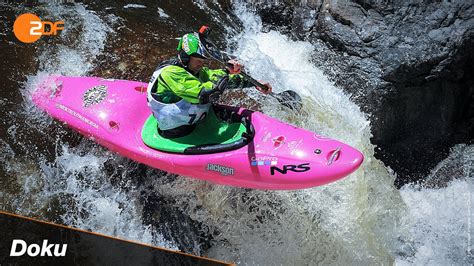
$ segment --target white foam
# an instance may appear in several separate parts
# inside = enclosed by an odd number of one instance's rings
[[[373,157],[374,147],[370,143],[370,126],[365,116],[343,91],[331,84],[321,71],[310,63],[308,57],[313,50],[311,44],[304,42],[294,42],[276,32],[262,33],[260,23],[254,15],[239,9],[240,18],[244,21],[244,32],[234,38],[238,45],[234,53],[243,60],[248,70],[255,78],[270,82],[277,91],[292,89],[305,96],[303,114],[292,113],[287,110],[281,111],[275,101],[263,101],[265,111],[272,116],[285,120],[321,134],[340,139],[360,149],[366,155],[366,160],[359,171],[340,181],[323,187],[297,191],[270,191],[248,190],[220,186],[188,180],[160,185],[159,192],[171,194],[193,219],[203,222],[215,231],[215,244],[209,252],[208,256],[244,264],[289,264],[293,265],[308,264],[393,264],[400,234],[397,224],[404,212],[404,205],[397,190],[393,186],[394,175],[380,162]],[[196,196],[185,196],[183,191],[196,191]]]
[[[472,232],[467,232],[468,222],[466,215],[459,212],[467,213],[467,201],[472,203],[472,194],[465,194],[473,189],[464,180],[454,181],[447,188],[421,190],[408,187],[399,192],[393,185],[395,177],[392,171],[374,157],[374,147],[370,142],[371,133],[368,119],[341,89],[335,87],[320,70],[313,66],[308,58],[313,51],[312,45],[306,42],[294,42],[276,32],[262,33],[260,20],[240,7],[237,12],[244,23],[245,31],[234,39],[239,45],[234,53],[244,61],[247,68],[254,77],[271,82],[276,90],[292,89],[305,96],[303,114],[279,111],[275,102],[264,102],[264,108],[267,113],[321,134],[342,140],[356,147],[364,153],[365,161],[359,170],[342,180],[322,187],[292,192],[247,190],[211,185],[198,181],[186,181],[164,184],[160,189],[178,198],[178,204],[186,207],[192,218],[208,225],[216,231],[215,244],[209,252],[209,256],[242,264],[311,264],[335,264],[339,265],[360,264],[464,264],[468,262],[466,244]],[[195,196],[182,195],[185,190],[197,191]],[[450,206],[455,206],[456,210],[446,211]]]
[[[57,146],[55,159],[53,163],[49,163],[39,155],[38,161],[31,165],[16,161],[9,164],[14,172],[20,173],[17,180],[26,196],[9,202],[11,208],[23,214],[37,213],[33,216],[41,216],[40,210],[52,204],[59,204],[58,208],[63,223],[83,229],[170,248],[177,249],[174,244],[165,240],[158,232],[153,232],[150,225],[144,224],[141,217],[142,207],[139,198],[135,196],[133,188],[123,190],[113,184],[103,167],[104,163],[114,155],[87,139],[82,139],[79,146],[72,148],[61,140],[62,136],[58,135],[55,143],[50,143]],[[24,110],[32,122],[31,128],[40,131],[50,125],[52,120],[33,106],[30,95],[33,89],[47,76],[51,74],[72,75],[81,76],[86,75],[94,66],[94,59],[103,52],[108,36],[114,32],[111,26],[121,22],[112,15],[102,16],[94,11],[89,10],[82,4],[75,4],[72,8],[59,5],[49,5],[44,8],[55,19],[63,19],[67,25],[61,35],[61,44],[54,46],[42,46],[38,58],[40,66],[37,75],[30,76],[22,93],[25,99]],[[31,173],[24,170],[31,169]],[[15,168],[24,169],[16,171]],[[12,128],[11,134],[15,133]]]
[[[394,173],[374,157],[374,147],[370,142],[370,124],[366,117],[341,89],[335,87],[320,70],[312,65],[308,58],[314,51],[310,43],[292,41],[277,32],[262,33],[259,18],[240,7],[237,11],[243,21],[245,30],[234,40],[239,44],[234,53],[244,60],[249,71],[256,78],[271,82],[276,90],[293,89],[304,96],[304,110],[299,114],[279,109],[274,100],[263,101],[265,113],[324,135],[341,140],[354,146],[364,153],[365,161],[359,170],[343,180],[321,187],[299,191],[270,191],[248,190],[221,186],[183,177],[171,181],[163,177],[147,176],[143,182],[152,186],[155,194],[175,200],[175,207],[195,221],[202,222],[203,235],[213,235],[213,244],[206,256],[244,264],[284,265],[319,264],[470,264],[466,253],[472,234],[469,228],[472,215],[467,202],[472,202],[470,179],[460,179],[449,183],[447,187],[436,189],[424,189],[408,186],[399,192],[393,187]],[[21,173],[17,180],[29,194],[19,200],[0,194],[6,200],[0,201],[25,214],[43,208],[53,199],[58,200],[67,211],[61,217],[67,224],[90,230],[168,247],[175,247],[142,221],[141,216],[143,212],[137,189],[132,187],[126,190],[112,183],[102,166],[106,161],[120,158],[86,139],[74,148],[58,140],[57,158],[51,163],[43,162],[39,172],[34,166],[16,162],[9,164],[9,171]],[[44,50],[39,58],[42,71],[61,73],[68,75],[86,75],[93,65],[94,58],[102,52],[108,35],[114,31],[95,13],[78,4],[73,11],[69,10],[58,14],[76,14],[87,18],[82,22],[86,28],[77,39],[58,49]],[[195,253],[201,253],[201,247],[196,242]],[[89,23],[96,29],[87,29]],[[66,42],[70,33],[65,32]],[[25,106],[26,113],[32,108]],[[35,77],[28,82],[34,83]],[[114,166],[122,165],[117,161]]]
[[[128,4],[122,7],[126,9],[130,8],[143,9],[147,7],[145,5],[137,4]]]
[[[158,8],[158,13],[160,17],[166,19],[170,17],[166,12],[165,14],[165,12],[162,8]]]
[[[474,146],[459,145],[453,149],[453,153],[458,153],[460,149],[463,155],[457,159],[462,166],[454,176],[449,173],[449,177],[437,176],[445,181],[447,177],[452,180],[445,187],[437,188],[424,188],[417,185],[408,185],[400,190],[402,197],[408,208],[408,212],[403,221],[403,228],[409,230],[411,235],[409,247],[409,251],[402,254],[397,259],[397,264],[402,265],[412,264],[417,265],[466,265],[474,263],[473,249],[474,229],[473,231],[474,211]],[[438,169],[451,160],[451,156],[434,168]]]
[[[65,21],[65,30],[59,35],[63,41],[62,44],[55,46],[41,46],[41,53],[38,58],[40,63],[40,71],[65,75],[78,76],[84,75],[93,68],[93,60],[103,51],[108,35],[113,32],[112,28],[102,20],[96,12],[87,10],[85,6],[81,4],[75,4],[73,8],[69,8],[62,5],[51,5],[47,6],[47,11],[54,17]]]
[[[140,215],[142,211],[139,199],[133,196],[135,194],[133,188],[123,191],[112,184],[109,176],[104,173],[103,164],[113,155],[85,139],[80,147],[70,148],[64,143],[61,147],[61,151],[56,158],[54,166],[43,165],[43,171],[54,174],[45,177],[45,190],[49,192],[49,197],[56,198],[63,202],[66,211],[61,217],[66,224],[100,233],[157,245],[164,247],[176,249],[173,244],[165,240],[158,234],[154,237],[150,226],[144,225]],[[89,151],[83,155],[79,154],[85,149]]]

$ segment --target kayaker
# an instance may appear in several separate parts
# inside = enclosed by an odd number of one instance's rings
[[[204,45],[200,38],[199,33],[187,33],[180,40],[177,49],[178,53],[177,57],[161,63],[154,72],[147,89],[148,104],[158,122],[158,131],[163,137],[172,138],[180,137],[189,134],[200,121],[204,120],[211,105],[227,88],[243,88],[253,86],[240,75],[242,66],[237,60],[229,60],[226,69],[210,69],[204,65],[209,58]],[[267,83],[263,83],[269,89],[256,88],[263,93],[271,93],[271,86]]]

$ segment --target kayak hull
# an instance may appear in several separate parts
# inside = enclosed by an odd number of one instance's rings
[[[146,100],[146,83],[134,81],[105,79],[93,77],[77,77],[49,76],[37,87],[32,97],[35,104],[54,118],[65,123],[85,136],[121,155],[141,163],[169,172],[200,179],[223,185],[261,189],[284,190],[301,189],[323,185],[340,179],[356,170],[363,161],[363,155],[355,149],[344,143],[320,136],[314,133],[282,122],[258,112],[251,111],[243,108],[225,107],[250,119],[255,130],[255,136],[248,145],[235,150],[210,154],[191,155],[162,152],[146,146],[141,138],[142,126],[151,113]]]

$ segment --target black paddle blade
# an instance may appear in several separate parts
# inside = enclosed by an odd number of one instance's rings
[[[287,90],[277,94],[274,94],[278,101],[283,105],[293,110],[298,111],[303,107],[302,100],[299,94],[298,95],[295,91],[289,90]]]

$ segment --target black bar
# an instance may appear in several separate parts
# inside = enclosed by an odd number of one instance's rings
[[[226,263],[161,248],[97,234],[77,229],[6,213],[0,211],[0,265],[108,265],[228,265]],[[27,249],[22,256],[12,256],[16,252],[21,253],[23,245]],[[58,256],[63,251],[65,256]],[[16,244],[12,251],[14,239]],[[64,244],[68,245],[64,250]]]

